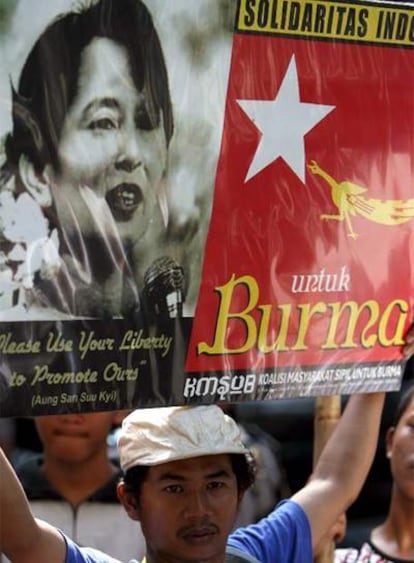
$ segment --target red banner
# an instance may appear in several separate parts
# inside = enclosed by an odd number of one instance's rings
[[[276,367],[281,395],[289,373],[298,373],[299,366],[324,368],[319,376],[304,378],[302,389],[314,382],[319,390],[328,383],[353,383],[350,369],[325,370],[330,366],[373,367],[400,357],[399,347],[412,316],[414,239],[413,234],[414,200],[412,155],[414,116],[412,45],[401,49],[364,39],[358,23],[348,30],[349,40],[339,38],[341,29],[312,39],[297,30],[295,39],[273,29],[262,31],[249,12],[246,18],[253,29],[235,32],[222,145],[218,168],[213,210],[206,249],[200,295],[195,317],[187,364],[190,371],[229,370],[252,370],[260,373]],[[372,377],[378,381],[388,370],[371,369]],[[322,25],[315,19],[314,24],[319,31]],[[312,3],[301,3],[303,10]]]

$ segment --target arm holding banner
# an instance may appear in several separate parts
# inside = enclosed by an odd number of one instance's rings
[[[308,484],[294,495],[293,499],[303,507],[309,519],[312,532],[312,542],[315,547],[335,521],[356,499],[365,480],[374,457],[376,449],[383,406],[385,397],[385,393],[374,393],[372,394],[359,394],[351,396],[347,406],[337,426],[322,452]]]
[[[341,395],[335,395],[333,396],[326,396],[316,397],[315,404],[314,429],[313,456],[313,467],[315,467],[324,448],[335,428],[341,415]],[[331,563],[333,560],[336,542],[342,540],[346,531],[346,516],[343,512],[336,522],[330,529],[318,545],[314,547],[314,563]]]
[[[24,492],[9,462],[0,448],[0,550],[14,563],[37,563],[41,561],[47,561],[51,563],[63,563],[65,559],[66,548],[63,536],[57,529],[50,525],[33,517]]]
[[[305,509],[311,524],[313,545],[316,546],[324,536],[326,532],[356,499],[366,478],[375,455],[378,440],[380,424],[385,397],[385,393],[375,393],[371,394],[357,394],[350,397],[348,404],[340,420],[319,456],[313,472],[307,485],[292,497]],[[409,359],[414,353],[414,324],[407,334],[402,352],[405,358]]]

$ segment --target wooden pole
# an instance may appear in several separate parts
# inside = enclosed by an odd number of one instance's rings
[[[337,396],[317,397],[315,403],[314,428],[313,462],[314,467],[325,445],[333,431],[341,415],[341,398],[338,394]],[[313,560],[317,563],[332,563],[334,560],[335,543],[329,541],[318,556]]]

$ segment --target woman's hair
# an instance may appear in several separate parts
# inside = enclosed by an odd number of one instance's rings
[[[229,454],[233,470],[236,476],[238,489],[239,493],[243,493],[254,483],[256,472],[256,464],[252,455],[234,454]],[[126,471],[123,480],[126,491],[134,496],[139,504],[143,481],[147,480],[146,479],[149,470],[149,466],[134,466]]]
[[[17,90],[12,89],[13,114],[13,129],[6,141],[6,152],[9,165],[16,166],[21,154],[26,154],[38,173],[42,172],[46,164],[50,163],[55,169],[59,169],[57,150],[65,117],[76,95],[82,52],[94,38],[107,38],[126,48],[133,80],[139,93],[147,85],[149,98],[148,103],[151,114],[162,117],[167,146],[173,133],[173,115],[166,66],[159,38],[150,13],[141,0],[101,0],[75,13],[66,13],[50,24],[36,42],[24,64]]]
[[[396,427],[400,421],[402,417],[414,398],[414,384],[412,384],[403,394],[399,402],[395,413],[393,422],[393,426]]]

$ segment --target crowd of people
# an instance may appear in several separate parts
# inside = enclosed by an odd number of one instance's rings
[[[120,461],[124,476],[117,487],[118,498],[131,519],[140,523],[145,539],[147,561],[171,560],[222,561],[227,547],[239,558],[252,561],[309,561],[312,557],[312,547],[317,545],[332,522],[357,496],[366,476],[375,452],[384,394],[367,394],[352,397],[308,484],[289,500],[282,501],[269,515],[255,524],[233,531],[233,525],[242,496],[254,480],[254,470],[251,457],[240,439],[240,431],[236,423],[217,406],[147,409],[134,411],[124,419],[118,442]],[[1,489],[1,545],[7,557],[17,563],[21,561],[114,561],[110,556],[88,548],[81,548],[66,535],[52,525],[34,518],[20,484],[7,461],[3,457]],[[363,424],[366,430],[361,437],[360,429]],[[359,448],[353,447],[357,439],[360,444]],[[348,463],[354,468],[348,471]]]
[[[97,413],[43,417],[35,420],[44,453],[27,457],[14,470],[4,454],[1,461],[0,504],[0,542],[3,554],[13,562],[84,563],[146,560],[150,563],[161,561],[283,561],[308,562],[321,553],[325,545],[343,538],[346,525],[345,511],[358,496],[375,455],[385,395],[381,392],[351,396],[306,485],[288,499],[283,497],[265,517],[253,516],[251,522],[235,528],[235,522],[245,494],[253,484],[257,470],[257,461],[243,442],[241,427],[218,406],[179,407],[143,409],[129,413]],[[333,555],[335,562],[378,562],[412,561],[414,553],[414,385],[410,382],[400,401],[393,424],[386,433],[386,450],[392,473],[392,492],[386,520],[373,530],[362,546],[336,549]],[[114,425],[118,428],[118,459],[109,457],[107,437]],[[409,334],[406,355],[413,352]],[[115,503],[115,491],[120,504]]]
[[[225,561],[316,561],[346,535],[346,510],[358,497],[376,452],[385,393],[370,393],[351,396],[306,485],[288,498],[280,492],[277,454],[270,464],[262,461],[276,452],[263,449],[263,435],[252,436],[219,405],[141,409],[128,413],[124,411],[37,417],[35,424],[43,452],[13,457],[12,444],[8,444],[7,457],[2,451],[0,490],[0,545],[4,562],[105,563],[120,561],[209,561],[213,563]],[[406,373],[405,386],[392,424],[386,434],[386,454],[390,463],[392,486],[389,510],[384,521],[371,530],[362,546],[347,546],[331,550],[331,560],[337,563],[374,563],[412,561],[414,554],[414,374]],[[407,358],[414,353],[414,329],[407,334],[403,352]],[[117,435],[116,453],[108,445],[108,435]],[[413,362],[405,364],[412,373]],[[260,490],[264,482],[268,489]]]

